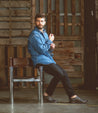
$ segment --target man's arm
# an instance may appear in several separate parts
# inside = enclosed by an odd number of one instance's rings
[[[51,42],[53,41],[49,40],[45,43],[44,44],[40,36],[38,35],[33,35],[32,38],[31,36],[29,40],[31,44],[38,53],[42,54],[46,54],[50,48],[50,45],[53,43]]]

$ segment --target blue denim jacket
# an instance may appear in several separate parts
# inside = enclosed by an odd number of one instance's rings
[[[50,44],[53,43],[50,39],[49,41],[48,35],[45,30],[44,30],[43,34],[36,26],[35,28],[30,34],[28,40],[28,50],[31,55],[31,58],[34,64],[34,65],[39,64],[46,64],[57,63],[53,60],[53,56],[51,55],[51,51],[52,52],[50,48]]]

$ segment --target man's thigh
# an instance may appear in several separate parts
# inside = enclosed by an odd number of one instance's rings
[[[65,70],[58,65],[56,64],[51,64],[44,66],[44,70],[45,72],[54,76],[63,76],[67,74]]]

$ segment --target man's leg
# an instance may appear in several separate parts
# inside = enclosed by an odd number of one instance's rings
[[[46,94],[49,96],[45,96],[44,94],[46,100],[49,102],[56,102],[56,100],[52,99],[51,96],[53,93],[59,81],[61,81],[64,87],[64,88],[68,95],[71,103],[85,103],[83,104],[87,103],[87,100],[84,100],[79,97],[76,95],[75,95],[69,79],[67,74],[65,70],[60,67],[59,65],[55,64],[50,64],[48,65],[44,65],[44,71],[52,75],[53,76],[54,76],[49,85],[46,91]]]
[[[68,95],[70,97],[74,95],[74,92],[69,79],[67,74],[65,70],[60,67],[59,65],[55,64],[51,64],[44,66],[44,71],[52,75],[53,76],[54,76],[51,81],[46,91],[48,94],[49,95],[51,96],[53,93],[59,81],[61,81],[64,87],[64,88]]]

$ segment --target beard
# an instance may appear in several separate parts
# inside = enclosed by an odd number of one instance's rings
[[[36,25],[36,27],[40,30],[41,30],[45,27],[42,25]]]

